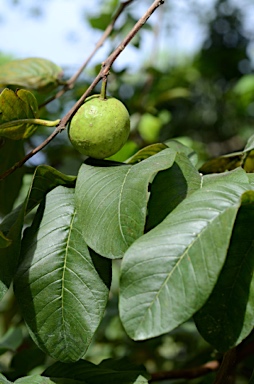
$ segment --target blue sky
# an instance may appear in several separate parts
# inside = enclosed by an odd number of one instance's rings
[[[1,0],[0,9],[0,37],[0,52],[13,54],[19,58],[38,56],[50,59],[60,65],[68,66],[75,69],[82,63],[87,55],[93,49],[95,44],[101,35],[101,32],[92,30],[84,20],[84,14],[79,11],[82,9],[86,10],[86,12],[91,13],[91,2],[80,0],[53,0],[45,2],[44,13],[41,18],[29,17],[27,9],[29,5],[33,5],[40,4],[40,1],[22,0],[21,4],[26,6],[12,6],[8,0]],[[185,23],[181,23],[182,27],[175,30],[173,36],[166,44],[171,47],[175,55],[184,53],[188,54],[196,50],[200,43],[200,32],[189,19]],[[145,58],[151,54],[149,50],[150,44],[147,42],[143,44],[142,50],[138,52],[134,49],[128,47],[118,59],[118,65],[129,63],[135,64],[140,54]],[[104,61],[106,53],[105,47],[100,50],[95,59],[97,62]],[[140,7],[140,17],[147,6],[147,2]],[[150,21],[156,22],[159,15],[155,12]],[[185,1],[177,0],[184,6]],[[206,0],[208,3],[214,0]]]
[[[67,66],[71,71],[75,71],[82,63],[93,48],[101,35],[100,31],[92,30],[85,21],[84,12],[91,13],[91,2],[94,6],[98,3],[85,0],[43,0],[22,0],[21,5],[13,6],[11,0],[0,0],[0,52],[14,55],[18,58],[33,57],[41,57],[49,59],[61,66]],[[198,49],[205,36],[205,30],[195,22],[195,15],[191,15],[189,11],[189,0],[170,0],[169,4],[173,3],[179,19],[172,21],[173,31],[167,36],[161,36],[160,45],[162,51],[168,51],[167,59],[173,61],[177,58],[190,55]],[[114,64],[120,67],[130,63],[134,68],[141,58],[148,59],[151,54],[152,42],[148,40],[152,34],[146,34],[140,51],[127,47]],[[42,17],[29,17],[28,12],[29,7],[40,5],[44,11]],[[106,58],[106,45],[100,49],[93,61],[100,63]],[[246,25],[252,30],[254,23],[254,5],[253,12],[246,12]],[[147,8],[148,1],[134,3],[140,17]],[[216,0],[196,0],[206,12]],[[163,6],[152,15],[151,22],[156,23],[160,16],[159,12]],[[246,6],[242,9],[250,10],[250,0],[241,0],[241,4]],[[231,0],[234,4],[237,0]]]

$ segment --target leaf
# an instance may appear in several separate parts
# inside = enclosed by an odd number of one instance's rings
[[[169,149],[165,149],[157,154],[133,166],[128,165],[113,167],[94,167],[84,164],[80,169],[77,180],[76,189],[76,194],[78,215],[82,217],[83,227],[82,233],[87,244],[98,253],[103,256],[110,258],[117,258],[122,257],[124,253],[133,242],[143,234],[146,216],[148,196],[148,185],[151,180],[158,171],[169,168],[173,164],[175,156],[175,152]]]
[[[5,236],[4,235],[2,231],[0,231],[0,248],[5,248],[9,246],[10,246],[10,245],[12,242],[13,241],[9,239]]]
[[[67,362],[79,360],[85,353],[102,318],[108,298],[109,287],[105,285],[101,275],[105,269],[110,276],[110,262],[96,255],[90,256],[87,246],[81,235],[82,224],[77,219],[74,204],[74,190],[59,186],[47,194],[45,206],[41,204],[31,227],[26,230],[22,244],[21,256],[23,260],[17,272],[14,282],[14,291],[29,330],[34,341],[42,350],[57,360]]]
[[[222,173],[216,173],[203,176],[202,181],[202,186],[205,187],[212,183],[216,182],[220,182],[224,181],[225,183],[229,182],[246,183],[250,183],[249,177],[243,169],[244,168],[238,167],[231,171],[227,171]]]
[[[13,384],[9,381],[8,381],[0,372],[0,380],[1,384]]]
[[[48,376],[55,379],[59,378],[74,379],[76,384],[114,384],[118,383],[125,384],[148,384],[148,380],[149,376],[143,366],[136,366],[125,361],[124,359],[120,360],[103,360],[98,366],[90,362],[82,360],[72,364],[63,364],[58,362],[49,367],[43,373],[43,375]]]
[[[182,144],[181,142],[177,140],[172,139],[165,142],[165,143],[169,148],[173,149],[179,153],[185,154],[189,159],[194,166],[196,166],[198,162],[198,157],[196,152],[191,148],[186,145]]]
[[[22,328],[16,327],[17,328],[11,327],[10,327],[6,333],[0,340],[0,354],[2,354],[10,350],[12,351],[16,351],[16,350],[21,344],[23,340],[23,335],[21,329]]]
[[[9,213],[12,209],[15,201],[18,196],[20,190],[22,185],[22,181],[25,171],[24,167],[17,169],[14,173],[10,175],[6,178],[0,181],[0,214],[5,215]],[[4,145],[0,149],[0,174],[1,174],[11,167],[12,167],[14,163],[20,160],[25,155],[24,150],[24,146],[23,142],[19,141],[15,141],[4,139]]]
[[[208,161],[200,167],[200,172],[204,174],[214,173],[218,173],[232,170],[238,167],[242,167],[246,172],[254,172],[254,135],[249,138],[249,139],[243,151],[241,151],[225,155]]]
[[[36,129],[37,125],[29,123],[23,122],[19,122],[18,120],[23,119],[31,119],[35,118],[38,114],[38,107],[37,102],[35,98],[32,93],[26,90],[20,89],[15,92],[13,90],[5,88],[0,95],[0,136],[2,136],[14,140],[18,140],[25,139],[32,135]],[[1,127],[1,123],[2,124],[10,122],[17,120],[16,126],[6,127]]]
[[[254,214],[254,191],[249,191],[242,194],[242,205],[239,210],[236,219],[235,224],[230,243],[227,258],[214,289],[211,295],[206,303],[194,317],[197,327],[203,338],[211,344],[218,350],[224,352],[239,344],[243,339],[247,337],[254,327],[254,279],[253,275],[254,267],[254,249],[253,236]]]
[[[25,58],[27,59],[15,60],[11,61],[4,64],[0,66],[0,84],[3,86],[10,85],[14,85],[34,90],[48,92],[58,86],[60,82],[63,73],[61,68],[52,62],[48,60],[41,58]]]
[[[8,215],[4,219],[0,225],[0,229],[3,233],[11,242],[10,246],[1,250],[0,265],[0,299],[4,296],[11,283],[19,261],[21,236],[25,215],[38,205],[49,191],[59,185],[74,186],[76,177],[65,175],[49,166],[42,165],[36,168],[25,202]]]
[[[152,156],[158,153],[167,148],[168,148],[165,144],[161,143],[156,143],[158,144],[152,144],[140,150],[127,161],[125,162],[128,164],[135,164]]]
[[[175,161],[172,167],[162,171],[158,172],[153,181],[150,189],[151,195],[148,204],[148,215],[146,225],[146,230],[149,230],[159,224],[179,203],[196,190],[200,188],[201,184],[201,177],[198,171],[194,167],[186,155],[182,153],[178,153],[175,159]]]
[[[36,375],[33,375],[17,379],[14,384],[55,384],[55,381],[51,381],[49,378],[43,377],[39,375],[35,374]]]
[[[249,384],[254,384],[254,370],[250,380]]]
[[[209,187],[200,189],[187,198],[160,224],[135,242],[127,251],[123,258],[120,282],[120,314],[122,322],[129,336],[135,340],[141,340],[157,336],[170,331],[188,319],[203,306],[212,291],[225,260],[233,226],[240,203],[242,193],[253,188],[248,184],[226,183],[215,183]]]

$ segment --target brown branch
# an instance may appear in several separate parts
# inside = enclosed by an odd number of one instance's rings
[[[224,354],[224,356],[222,362],[215,379],[214,384],[231,384],[235,381],[232,380],[235,370],[237,361],[237,355],[236,348],[233,348]]]
[[[72,117],[79,108],[83,103],[87,97],[99,82],[102,79],[108,76],[111,67],[114,62],[121,53],[150,17],[158,7],[164,3],[164,0],[157,0],[153,2],[153,3],[132,29],[122,42],[115,50],[106,60],[102,65],[102,67],[99,73],[94,80],[81,97],[70,110],[61,120],[58,126],[54,131],[45,141],[35,148],[30,152],[22,159],[1,175],[0,176],[0,180],[2,180],[19,168],[29,159],[32,157],[42,149],[62,131],[66,128],[66,126]]]
[[[116,22],[119,17],[123,12],[128,5],[134,1],[135,0],[127,0],[129,1],[122,2],[119,7],[112,19],[110,23],[107,27],[103,34],[96,44],[95,47],[91,53],[87,58],[80,68],[77,71],[66,83],[60,91],[58,92],[53,96],[40,105],[39,108],[43,107],[54,100],[59,98],[65,93],[69,90],[72,89],[75,83],[86,67],[90,61],[96,53],[103,45],[104,43],[111,33],[114,27]]]
[[[156,381],[160,381],[174,379],[192,379],[200,377],[216,371],[219,369],[220,363],[219,361],[215,360],[206,363],[200,366],[188,369],[165,371],[158,372],[151,374],[152,377],[149,382],[151,383]]]

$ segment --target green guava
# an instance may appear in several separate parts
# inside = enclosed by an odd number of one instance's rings
[[[106,158],[114,154],[120,150],[127,140],[130,132],[130,121],[129,114],[123,103],[116,99],[111,97],[103,99],[98,95],[94,95],[87,98],[82,106],[78,110],[72,119],[70,123],[68,132],[70,141],[76,150],[85,155],[98,159]]]

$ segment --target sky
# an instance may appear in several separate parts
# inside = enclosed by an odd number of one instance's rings
[[[85,14],[91,14],[93,10],[99,8],[91,6],[99,3],[88,0],[43,0],[22,0],[19,5],[14,6],[12,0],[0,0],[0,52],[12,55],[17,58],[36,57],[41,57],[51,60],[64,68],[67,67],[72,72],[76,71],[93,49],[102,32],[91,28],[85,18]],[[167,5],[173,4],[177,17],[170,21],[173,30],[167,35],[161,36],[160,43],[160,50],[167,53],[166,59],[171,61],[190,56],[199,49],[205,37],[205,29],[197,21],[194,14],[189,13],[191,0],[166,0]],[[150,40],[151,34],[145,32],[140,50],[128,46],[119,57],[114,65],[120,67],[128,65],[135,69],[141,58],[147,61],[152,54],[153,44]],[[135,2],[135,10],[138,16],[142,15],[150,3],[146,0]],[[91,62],[101,63],[107,56],[107,45],[103,46]],[[204,13],[210,9],[215,0],[196,0]],[[152,16],[150,20],[153,24],[160,23],[164,10],[162,5]],[[246,12],[246,25],[253,30],[254,20],[254,1],[252,12]],[[44,10],[42,16],[34,17],[29,16],[29,9],[38,5]],[[230,0],[234,3],[245,5],[245,9],[249,10],[250,0]]]
[[[77,69],[92,50],[101,35],[100,31],[92,30],[85,18],[84,13],[79,12],[82,8],[85,13],[91,13],[91,2],[87,0],[45,0],[45,7],[41,7],[44,11],[42,17],[29,17],[28,9],[30,5],[42,4],[37,0],[22,0],[22,6],[13,6],[11,0],[1,0],[0,5],[0,52],[14,55],[18,58],[33,57],[41,57],[49,59],[61,66],[67,66],[73,70]],[[202,41],[200,33],[191,20],[186,19],[184,23],[178,23],[180,27],[174,29],[174,35],[166,43],[175,56],[183,54],[189,55],[198,49]],[[117,63],[120,67],[127,64],[134,65],[138,62],[141,54],[145,58],[152,54],[149,50],[151,43],[145,41],[142,48],[139,52],[133,48],[129,47],[118,57]],[[105,59],[106,51],[106,47],[102,47],[94,60],[99,63]],[[151,17],[151,22],[155,23],[160,18],[158,9]],[[140,17],[149,3],[147,1],[140,7]],[[178,6],[183,6],[186,1],[178,0]],[[199,0],[202,2],[210,3],[215,0]]]

